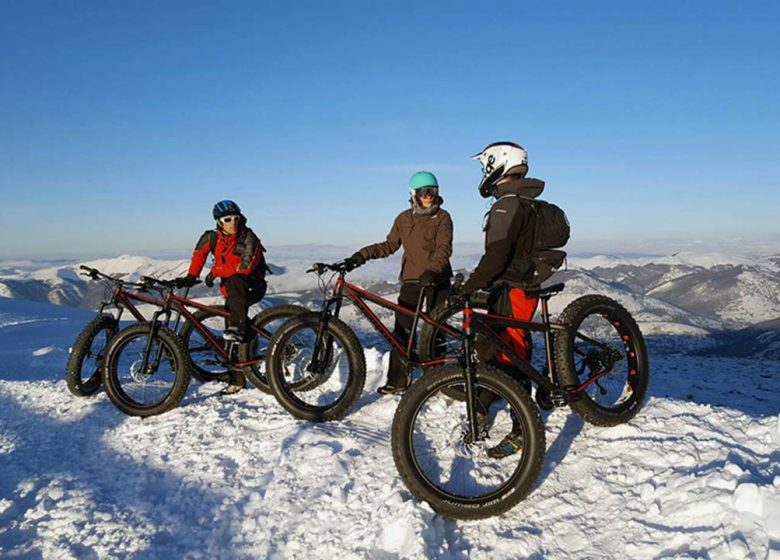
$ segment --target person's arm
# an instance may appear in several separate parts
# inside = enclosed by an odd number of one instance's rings
[[[401,240],[399,223],[400,215],[395,220],[391,229],[387,236],[386,241],[370,245],[364,247],[358,251],[366,260],[372,259],[385,258],[395,253],[401,246]]]
[[[236,269],[236,274],[251,275],[257,267],[263,260],[263,255],[264,249],[258,237],[251,230],[247,233],[240,249],[240,255],[241,259],[239,264]]]
[[[192,255],[190,266],[188,271],[188,275],[197,278],[201,272],[211,251],[213,234],[215,235],[214,231],[208,230],[201,236],[196,245]]]
[[[431,256],[429,270],[437,274],[441,274],[447,267],[449,260],[452,255],[453,231],[453,224],[451,218],[448,213],[443,213],[437,227],[435,247],[433,254]]]
[[[518,202],[516,198],[510,198],[503,201],[496,202],[491,209],[486,234],[486,243],[485,252],[474,271],[463,286],[463,292],[467,294],[489,287],[505,270],[513,256],[517,239],[528,220],[528,214]]]

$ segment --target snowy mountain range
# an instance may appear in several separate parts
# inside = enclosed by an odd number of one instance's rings
[[[780,256],[754,257],[726,254],[677,253],[669,256],[626,257],[614,256],[570,257],[567,270],[558,273],[551,281],[566,281],[567,289],[551,301],[551,310],[556,313],[577,297],[590,293],[603,294],[622,302],[638,320],[646,336],[660,349],[713,352],[723,355],[754,355],[780,356],[780,338],[775,335],[780,316]],[[0,261],[0,296],[91,309],[104,297],[103,287],[79,275],[78,265],[84,264],[127,280],[136,280],[143,275],[170,279],[187,273],[188,260],[164,260],[141,256],[125,256],[81,262],[44,263]],[[269,278],[269,295],[315,305],[321,298],[316,277],[305,272],[313,261],[336,261],[351,253],[350,247],[307,245],[271,249],[267,256],[273,273]],[[374,261],[352,273],[349,279],[388,296],[397,292],[398,255],[382,261]],[[453,266],[466,272],[474,267],[482,251],[478,244],[456,246]],[[200,284],[190,292],[195,297],[215,296],[215,292]]]
[[[221,383],[191,383],[181,404],[166,414],[145,419],[124,416],[102,392],[88,398],[73,397],[64,386],[68,349],[94,313],[76,306],[90,307],[99,291],[76,275],[76,263],[4,263],[1,283],[16,297],[0,299],[0,558],[179,558],[402,559],[629,558],[639,560],[663,558],[776,559],[780,538],[780,380],[772,354],[780,348],[777,318],[743,328],[730,327],[728,308],[698,294],[694,301],[712,301],[711,307],[694,311],[665,300],[660,288],[692,276],[704,285],[723,270],[740,269],[730,289],[746,290],[746,277],[772,282],[771,262],[678,262],[625,262],[617,258],[571,259],[565,292],[551,301],[556,311],[581,294],[595,291],[617,298],[635,314],[647,336],[651,355],[651,383],[644,407],[631,422],[608,429],[590,425],[565,407],[543,414],[547,446],[543,470],[528,499],[504,515],[471,523],[445,518],[412,497],[397,474],[390,448],[390,430],[399,397],[377,395],[376,388],[384,383],[390,349],[347,306],[342,316],[357,332],[367,362],[366,388],[354,410],[343,421],[318,425],[293,419],[271,396],[250,388],[230,397],[220,396]],[[335,260],[349,253],[343,247],[274,251],[275,273],[264,306],[281,301],[319,302],[316,279],[304,272],[311,260]],[[180,275],[187,263],[135,257],[122,257],[86,263],[116,275]],[[398,261],[383,261],[360,268],[350,278],[392,297]],[[470,268],[478,252],[455,259],[456,268]],[[51,298],[70,298],[71,306],[50,304]],[[25,301],[24,293],[39,296],[44,302]],[[711,355],[694,355],[689,351],[697,346]],[[761,289],[768,310],[774,301]]]

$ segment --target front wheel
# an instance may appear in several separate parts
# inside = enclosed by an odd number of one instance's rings
[[[320,326],[320,313],[307,312],[292,318],[279,327],[270,342],[267,358],[267,376],[275,396],[281,405],[296,418],[314,421],[331,421],[343,418],[354,405],[360,396],[365,382],[366,367],[363,350],[354,332],[342,321],[334,317],[329,318],[316,357],[315,352],[318,330]]]
[[[80,333],[70,352],[66,373],[66,383],[69,391],[76,396],[88,396],[97,392],[101,385],[101,374],[104,363],[105,351],[111,339],[118,329],[118,321],[111,315],[102,314],[95,317]]]
[[[175,407],[183,397],[190,380],[189,362],[186,356],[186,349],[180,337],[165,327],[157,326],[151,342],[151,348],[145,360],[146,351],[152,331],[152,325],[147,323],[127,327],[115,335],[110,344],[106,356],[103,381],[108,396],[119,409],[129,415],[147,417],[163,413]],[[148,365],[143,368],[144,360]]]
[[[480,519],[500,514],[509,510],[528,495],[542,468],[545,450],[545,435],[542,420],[529,395],[508,375],[481,363],[476,369],[476,394],[495,395],[487,401],[475,400],[479,435],[475,439],[470,432],[466,402],[448,397],[449,391],[464,386],[464,372],[460,366],[450,365],[433,368],[411,386],[402,398],[396,411],[392,426],[392,448],[395,464],[405,484],[417,499],[428,502],[438,513],[460,519]]]
[[[271,307],[260,312],[251,321],[251,329],[252,339],[239,347],[239,362],[250,364],[242,368],[246,376],[257,388],[266,393],[273,393],[266,375],[266,359],[271,338],[281,325],[289,319],[309,310],[303,306],[285,304]]]
[[[612,426],[626,422],[638,413],[644,400],[649,382],[649,364],[644,339],[638,326],[628,311],[617,302],[605,296],[589,295],[577,299],[567,306],[557,321],[569,328],[565,330],[557,330],[555,336],[555,368],[560,386],[574,392],[570,407],[590,423],[601,426]]]

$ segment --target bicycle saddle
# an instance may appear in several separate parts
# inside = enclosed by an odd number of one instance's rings
[[[548,298],[557,293],[561,292],[565,287],[565,283],[557,283],[543,288],[539,287],[529,288],[524,290],[527,296],[531,297],[544,298]]]

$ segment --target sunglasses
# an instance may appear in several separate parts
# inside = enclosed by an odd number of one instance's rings
[[[220,223],[225,224],[233,222],[238,223],[239,219],[239,216],[228,216],[220,218]]]
[[[421,198],[426,197],[436,197],[438,193],[438,189],[434,187],[425,187],[416,190],[416,194]]]

